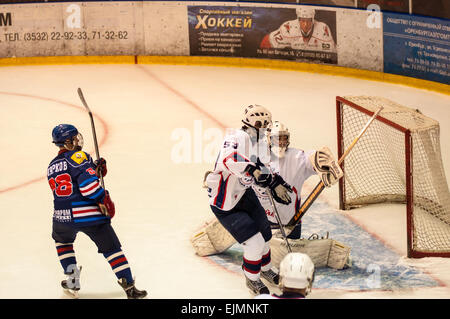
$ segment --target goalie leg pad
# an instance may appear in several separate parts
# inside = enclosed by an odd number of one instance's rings
[[[327,266],[336,269],[342,269],[344,268],[351,267],[350,256],[350,247],[347,246],[337,241],[333,240],[330,249],[330,251]]]
[[[342,269],[349,265],[348,263],[350,251],[350,247],[332,239],[317,239],[315,240],[299,239],[294,240],[288,239],[292,250],[292,252],[298,252],[306,254],[311,258],[316,268],[324,267],[328,267],[336,269]],[[281,236],[274,235],[270,242],[272,261],[273,265],[279,268],[279,265],[282,259],[287,255],[288,251],[285,241]]]
[[[214,220],[208,223],[198,232],[191,238],[191,242],[197,255],[202,257],[222,253],[236,243],[236,241],[224,227],[220,223],[218,220]]]

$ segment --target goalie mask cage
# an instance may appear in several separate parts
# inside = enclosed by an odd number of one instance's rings
[[[384,107],[380,114],[341,164],[345,175],[339,182],[339,191],[340,209],[349,209],[375,203],[405,203],[407,214],[407,254],[409,258],[431,257],[450,257],[450,196],[441,157],[440,144],[440,130],[439,123],[415,110],[380,97],[352,96],[352,97],[336,97],[338,152],[339,158],[358,133],[380,106]]]

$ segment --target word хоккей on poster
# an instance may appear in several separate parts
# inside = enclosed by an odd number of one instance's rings
[[[318,10],[311,7],[283,8],[230,7],[224,6],[217,7],[195,6],[188,6],[190,52],[191,56],[225,56],[266,58],[337,64],[336,37],[336,11]]]

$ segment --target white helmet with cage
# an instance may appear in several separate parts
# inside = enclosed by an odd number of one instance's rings
[[[255,136],[259,139],[261,129],[267,129],[272,123],[272,117],[271,113],[268,109],[263,106],[255,104],[251,104],[245,108],[244,113],[242,120],[245,126],[244,127],[248,129],[248,132],[252,137]]]
[[[284,157],[286,151],[290,143],[290,133],[287,127],[282,123],[278,121],[274,121],[269,134],[269,145],[271,150],[274,155],[280,158]]]
[[[302,26],[300,26],[301,32],[304,37],[308,37],[312,35],[312,33],[314,25],[315,11],[316,10],[311,7],[307,6],[301,6],[296,9],[297,18],[300,20],[301,19],[311,19],[311,21],[310,28],[307,30],[303,30]]]
[[[280,269],[279,273],[280,279],[280,285],[283,289],[283,287],[295,289],[306,289],[306,293],[310,292],[314,280],[314,276],[315,268],[313,263],[311,259],[308,255],[301,253],[296,252],[287,254],[283,259],[280,264]]]

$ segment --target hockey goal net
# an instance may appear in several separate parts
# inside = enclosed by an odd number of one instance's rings
[[[406,203],[407,239],[408,257],[417,258],[430,256],[443,257],[450,257],[450,195],[441,157],[440,144],[440,128],[438,122],[422,114],[417,110],[403,106],[384,98],[364,96],[336,97],[338,137],[338,154],[339,158],[361,129],[380,106],[384,107],[379,115],[342,163],[345,176],[339,183],[340,209],[349,209],[375,203]]]

